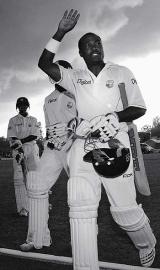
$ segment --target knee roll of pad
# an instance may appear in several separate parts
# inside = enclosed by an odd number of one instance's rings
[[[23,179],[23,174],[21,166],[17,166],[15,170],[14,168],[14,178],[15,180],[22,179]]]
[[[97,218],[97,208],[93,206],[88,206],[90,207],[70,207],[69,216],[70,218],[75,219],[82,219]]]
[[[127,231],[136,231],[142,228],[144,225],[148,220],[147,216],[146,215],[143,210],[141,205],[137,205],[137,206],[131,208],[121,207],[111,207],[110,210],[113,218],[116,223],[123,229]]]
[[[48,196],[49,187],[46,184],[45,179],[43,179],[42,175],[34,171],[30,171],[27,176],[27,186],[28,196],[32,198],[47,198]]]
[[[23,186],[24,184],[23,178],[17,178],[19,179],[14,179],[14,186]]]

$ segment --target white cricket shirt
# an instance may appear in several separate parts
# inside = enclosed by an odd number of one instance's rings
[[[84,119],[89,120],[98,115],[106,114],[110,112],[119,111],[123,110],[123,106],[118,85],[120,83],[125,83],[127,97],[128,99],[128,106],[134,106],[138,107],[145,108],[145,104],[139,88],[135,78],[131,71],[128,68],[114,64],[108,61],[105,66],[98,75],[97,77],[90,71],[87,68],[82,70],[83,69],[74,70],[76,69],[66,69],[61,66],[59,66],[61,73],[61,79],[58,83],[72,93],[75,97],[76,101],[76,105],[79,117]]]
[[[28,115],[29,116],[23,117],[22,115],[18,114],[10,119],[9,121],[7,133],[7,138],[13,137],[17,137],[18,139],[22,139],[31,135],[39,136],[39,126],[36,118]]]
[[[68,122],[72,119],[77,116],[77,112],[75,103],[75,99],[71,95],[69,96],[64,93],[60,93],[59,91],[55,90],[49,95],[45,98],[44,108],[43,106],[44,111],[46,127],[57,123],[64,122]]]

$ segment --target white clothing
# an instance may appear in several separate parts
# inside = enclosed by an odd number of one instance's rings
[[[134,243],[135,247],[142,248],[142,244],[146,243],[147,248],[151,248],[155,246],[156,241],[144,212],[136,202],[136,194],[134,182],[133,161],[131,156],[130,165],[126,172],[120,176],[112,179],[101,177],[96,173],[91,163],[84,162],[83,158],[85,154],[84,147],[84,140],[77,139],[73,144],[68,154],[68,162],[70,173],[70,177],[68,183],[68,201],[70,209],[69,213],[70,217],[72,248],[74,267],[75,270],[82,270],[86,269],[93,270],[98,270],[97,256],[96,229],[96,224],[97,210],[100,198],[100,186],[102,182],[111,205],[111,213],[116,213],[116,215],[112,215],[115,221],[118,224],[117,220],[121,219],[121,227],[127,231],[134,229],[134,234],[139,236],[132,237],[128,234]],[[58,83],[63,86],[75,96],[77,110],[79,117],[89,121],[93,118],[99,115],[105,115],[108,113],[123,111],[123,106],[118,85],[120,83],[125,83],[127,97],[128,99],[128,106],[132,106],[145,108],[145,104],[134,76],[131,71],[124,67],[113,64],[108,62],[97,77],[87,69],[83,70],[68,70],[60,66],[61,78]],[[130,149],[127,124],[124,122],[120,124],[120,131],[116,137],[128,148]],[[147,223],[147,229],[145,238],[143,228]],[[108,147],[108,143],[101,143],[102,148]],[[92,233],[92,237],[90,237],[90,230]],[[141,219],[141,214],[145,218]],[[92,263],[94,257],[96,260]],[[137,238],[139,241],[137,244]]]
[[[29,116],[24,117],[20,114],[18,114],[10,119],[9,121],[7,133],[7,138],[11,141],[12,141],[12,137],[15,137],[19,139],[22,139],[31,135],[39,136],[39,126],[36,118],[28,115]],[[22,209],[26,209],[28,212],[28,198],[26,189],[23,177],[22,170],[21,166],[17,163],[16,159],[17,151],[13,149],[12,154],[14,159],[13,162],[14,177],[13,175],[15,191],[16,199],[17,211],[19,214]],[[32,140],[34,141],[24,143],[22,146],[24,152],[27,170],[27,171],[34,170],[35,170],[39,161],[39,149],[37,145],[35,140]]]
[[[48,226],[48,192],[56,182],[63,168],[64,168],[68,175],[67,159],[67,155],[66,151],[60,150],[62,151],[52,150],[46,146],[42,155],[36,171],[34,172],[29,172],[27,180],[28,184],[29,200],[29,225],[28,229],[27,242],[33,242],[35,248],[41,248],[44,246],[49,246],[51,242],[50,232]],[[68,123],[69,121],[77,116],[77,112],[75,104],[75,101],[71,95],[66,95],[66,93],[61,93],[55,90],[49,95],[45,98],[44,111],[46,126],[46,128],[51,125],[58,123]],[[69,141],[67,146],[70,147],[72,142],[73,141]]]

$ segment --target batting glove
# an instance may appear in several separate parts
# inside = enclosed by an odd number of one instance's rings
[[[24,158],[24,152],[22,148],[18,148],[20,149],[16,150],[17,154],[16,154],[15,158],[18,164],[19,164],[19,166]]]
[[[11,143],[11,149],[16,150],[17,150],[22,147],[22,142],[21,141],[17,139],[18,140],[13,140]]]
[[[101,140],[100,141],[104,143],[108,141],[115,136],[118,132],[120,127],[118,118],[116,114],[117,113],[108,113],[110,114],[98,116],[91,120],[90,123],[92,126],[92,135],[93,137],[97,137]]]
[[[47,137],[48,139],[52,138],[56,138],[67,135],[68,131],[67,123],[58,123],[53,125],[52,125],[48,127],[47,128]]]
[[[68,136],[66,135],[64,136],[51,138],[47,140],[47,147],[48,147],[52,150],[54,149],[59,151],[62,150],[63,146],[65,145],[68,140]]]
[[[78,125],[76,129],[76,133],[77,137],[81,137],[86,138],[88,135],[92,130],[91,131],[91,126],[90,122],[86,120],[82,120],[79,125]]]

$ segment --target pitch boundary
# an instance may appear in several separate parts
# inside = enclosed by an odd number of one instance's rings
[[[17,250],[2,248],[0,248],[0,255],[3,255],[15,257],[23,259],[37,260],[38,261],[54,263],[56,264],[71,265],[73,264],[73,261],[71,257],[56,256],[47,254],[38,253],[28,252],[24,252]],[[101,270],[144,270],[160,270],[159,268],[148,268],[139,266],[135,266],[122,264],[112,263],[99,261],[99,265]]]

